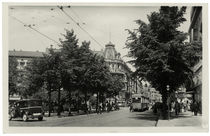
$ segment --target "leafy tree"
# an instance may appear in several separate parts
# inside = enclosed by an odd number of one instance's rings
[[[122,80],[122,77],[117,75],[111,75],[110,80],[109,86],[107,94],[108,97],[114,97],[115,99],[115,103],[116,101],[116,96],[120,94],[118,93],[124,88],[124,84]]]
[[[187,38],[187,34],[178,30],[178,27],[186,20],[183,16],[186,10],[186,7],[160,7],[159,12],[152,12],[148,17],[149,23],[147,24],[140,20],[135,21],[140,27],[136,30],[132,31],[128,29],[129,35],[126,45],[130,50],[128,56],[135,58],[131,62],[136,68],[135,74],[148,80],[156,90],[159,90],[162,95],[163,101],[165,104],[167,98],[166,85],[170,85],[170,93],[175,90],[186,82],[186,81],[191,79],[193,72],[192,74],[191,68],[201,56],[201,46],[196,43],[186,43],[185,41]]]
[[[69,115],[71,115],[71,109],[70,111],[72,96],[71,98],[71,93],[78,87],[77,84],[77,79],[76,81],[77,75],[76,77],[76,72],[79,68],[77,62],[78,64],[79,54],[78,56],[79,52],[78,40],[76,37],[73,30],[69,31],[70,30],[66,30],[66,34],[63,34],[63,35],[65,39],[60,39],[61,45],[61,50],[62,58],[61,58],[63,62],[61,78],[62,88],[63,86],[64,91],[68,92],[69,111]]]
[[[16,59],[17,58],[9,57],[9,67],[8,65],[9,69],[9,95],[11,95],[17,93],[17,80],[18,72],[17,67],[18,63]]]
[[[60,68],[62,67],[60,63],[60,53],[56,52],[53,51],[53,49],[49,49],[49,54],[43,54],[43,58],[39,58],[35,59],[31,62],[31,64],[27,69],[27,70],[30,74],[28,77],[28,81],[30,81],[30,86],[29,84],[28,90],[31,96],[41,94],[43,93],[37,93],[44,89],[42,88],[45,87],[47,91],[48,99],[48,103],[49,115],[50,117],[51,113],[52,105],[51,107],[52,101],[52,97],[51,93],[54,91],[58,91],[58,105],[60,102],[60,98],[61,80],[61,72]],[[58,113],[59,115],[59,110]]]

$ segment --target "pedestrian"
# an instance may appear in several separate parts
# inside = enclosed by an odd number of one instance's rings
[[[193,108],[194,115],[197,116],[198,110],[199,110],[198,103],[195,101],[194,101],[192,106]]]
[[[105,105],[105,111],[108,112],[108,100]]]
[[[112,102],[111,105],[111,111],[114,110],[114,102]]]
[[[88,115],[90,112],[90,102],[88,101],[86,101],[86,107],[87,111],[86,111]]]
[[[110,102],[108,102],[107,107],[107,111],[108,113],[111,109],[111,105]]]
[[[178,116],[180,108],[180,106],[177,100],[175,103],[175,115]]]
[[[103,101],[102,106],[102,110],[104,113],[105,109],[105,103]]]
[[[174,100],[171,104],[171,112],[174,112],[175,106],[175,104]]]
[[[134,105],[130,104],[130,112],[133,112],[133,106]]]
[[[188,100],[187,103],[187,110],[190,110],[190,104]]]
[[[187,104],[188,103],[184,102],[184,112],[188,111],[187,110]]]
[[[99,112],[101,115],[102,111],[102,103],[100,103],[99,106]]]

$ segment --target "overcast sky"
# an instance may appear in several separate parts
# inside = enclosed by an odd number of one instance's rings
[[[122,57],[127,54],[128,50],[124,49],[126,40],[128,36],[126,29],[134,29],[138,27],[134,21],[140,19],[145,22],[148,23],[147,17],[151,12],[159,10],[159,7],[125,7],[108,7],[102,6],[98,7],[88,6],[79,7],[75,6],[73,7],[63,9],[75,20],[79,23],[79,25],[89,32],[98,42],[104,46],[110,41],[115,45],[117,51],[120,52]],[[103,48],[95,42],[83,31],[58,8],[52,6],[46,7],[39,7],[33,6],[29,7],[22,7],[13,7],[9,9],[9,14],[15,17],[25,23],[33,26],[33,27],[56,41],[59,41],[59,38],[63,38],[61,34],[65,33],[65,29],[73,29],[79,40],[79,45],[83,40],[92,41],[90,46],[92,50],[100,50]],[[37,51],[43,51],[52,44],[57,47],[56,43],[46,38],[34,31],[26,27],[22,24],[16,20],[10,17],[9,20],[9,49],[11,50],[16,49],[14,50]],[[188,7],[185,16],[187,20],[179,29],[187,33],[189,27],[190,13],[190,7]],[[126,61],[129,58],[122,58]]]

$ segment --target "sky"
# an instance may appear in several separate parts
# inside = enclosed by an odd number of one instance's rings
[[[139,19],[147,23],[148,23],[147,17],[151,12],[159,10],[159,6],[152,7],[146,6],[81,6],[77,6],[65,7],[64,10],[69,15],[75,20],[75,22],[65,15],[58,7],[54,6],[14,6],[9,8],[9,50],[37,51],[41,51],[43,52],[52,44],[54,48],[58,48],[58,45],[54,41],[59,42],[59,38],[63,39],[65,38],[61,35],[65,33],[65,29],[69,30],[73,29],[79,40],[79,46],[83,40],[91,41],[90,49],[97,51],[104,49],[105,45],[110,41],[114,44],[117,51],[121,53],[121,57],[126,61],[132,59],[124,57],[127,53],[129,49],[125,49],[125,45],[128,35],[127,29],[133,30],[139,27],[134,21]],[[188,7],[185,15],[184,15],[187,20],[185,23],[183,23],[179,29],[182,31],[187,32],[189,27],[190,21],[190,7]],[[26,27],[15,19],[14,20],[13,16],[24,23],[33,27],[37,30],[54,40],[55,41],[50,40],[31,29]],[[97,43],[87,34],[78,27],[76,24],[77,23],[89,33],[98,43]],[[129,65],[132,70],[135,69]]]

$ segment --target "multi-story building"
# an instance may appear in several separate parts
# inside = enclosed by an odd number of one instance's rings
[[[30,65],[31,60],[38,57],[43,57],[43,52],[35,51],[25,51],[19,50],[21,51],[12,50],[14,51],[9,51],[9,57],[14,58],[16,58],[18,63],[17,69],[20,71],[24,71],[26,66],[29,65]]]
[[[160,102],[162,101],[162,97],[161,95],[158,91],[157,92],[155,88],[150,88],[150,92],[149,90],[150,94],[150,103],[155,104],[153,103]]]
[[[120,91],[119,95],[119,99],[122,100],[127,100],[129,99],[131,94],[134,90],[134,82],[131,78],[131,71],[130,69],[124,61],[122,60],[121,55],[121,54],[116,51],[115,46],[115,45],[110,42],[109,43],[105,45],[105,50],[99,51],[95,51],[95,53],[104,57],[106,63],[110,70],[110,71],[113,75],[117,75],[122,77],[124,84],[124,88]]]
[[[192,7],[191,12],[191,23],[189,29],[190,38],[190,42],[198,42],[202,43],[202,7]],[[199,60],[196,64],[192,69],[194,73],[193,82],[193,86],[189,89],[187,93],[191,93],[193,97],[193,100],[198,102],[200,105],[200,109],[202,106],[201,107],[202,99],[202,60]],[[202,44],[201,45],[202,47]]]
[[[13,58],[17,60],[17,68],[18,74],[17,79],[17,83],[16,83],[18,87],[23,87],[23,89],[25,85],[23,83],[26,73],[26,68],[24,68],[28,65],[30,65],[31,61],[35,58],[43,57],[43,52],[35,51],[25,51],[19,50],[21,51],[12,50],[14,51],[9,51],[9,58]],[[10,99],[17,99],[19,96],[19,100],[20,98],[19,94],[12,94],[14,95],[10,96]]]

